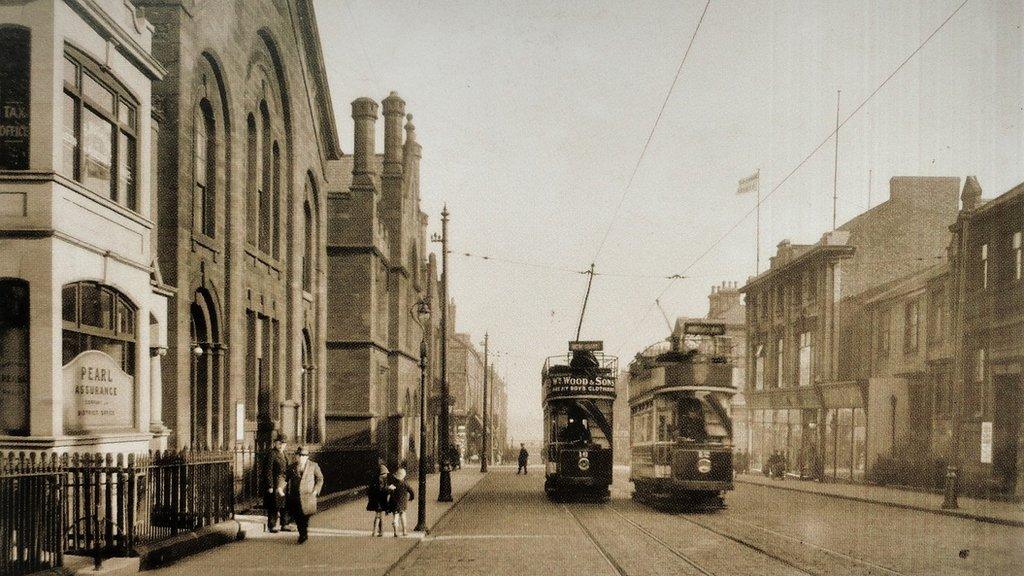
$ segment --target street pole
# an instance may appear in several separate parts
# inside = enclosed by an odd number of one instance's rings
[[[448,297],[448,229],[449,213],[445,204],[442,213],[442,233],[439,239],[435,234],[432,238],[433,242],[440,241],[442,246],[441,329],[441,394],[439,410],[439,451],[440,461],[438,502],[452,502],[452,497],[450,467],[449,412],[450,407],[447,365]]]
[[[483,431],[481,441],[481,465],[480,469],[481,473],[486,473],[488,469],[489,441],[489,410],[488,391],[489,367],[488,358],[489,334],[485,332],[484,347],[484,365],[483,388],[483,412],[482,416],[483,426]]]
[[[413,531],[427,532],[426,515],[426,499],[425,495],[427,490],[426,473],[427,460],[426,453],[426,444],[427,428],[426,424],[427,412],[426,408],[427,404],[426,399],[427,393],[425,379],[427,351],[426,340],[427,329],[424,327],[420,345],[420,400],[419,453],[418,486],[419,496],[417,510],[417,523]]]

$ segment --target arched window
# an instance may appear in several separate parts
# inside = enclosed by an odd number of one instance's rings
[[[0,395],[4,408],[0,413],[0,435],[29,435],[29,293],[27,281],[16,279],[0,279]]]
[[[270,117],[269,110],[265,101],[260,103],[261,123],[261,152],[262,176],[258,195],[259,199],[259,238],[258,247],[265,253],[270,253],[270,212],[271,176],[271,157],[272,151]]]
[[[79,282],[64,286],[62,295],[63,337],[63,364],[67,364],[79,354],[88,350],[102,351],[118,362],[124,372],[135,376],[135,353],[137,336],[136,321],[136,308],[125,296],[113,288],[93,282]]]
[[[258,141],[256,120],[253,114],[249,114],[247,118],[247,179],[246,183],[247,189],[247,242],[251,245],[256,246],[258,237],[258,215],[259,203],[258,180]]]
[[[281,154],[278,142],[274,141],[272,147],[272,161],[273,183],[270,214],[271,222],[270,226],[271,230],[272,255],[275,259],[280,257],[280,221],[281,183]]]
[[[203,99],[196,112],[194,142],[194,177],[195,185],[194,208],[195,228],[210,238],[215,236],[215,214],[216,156],[216,134],[213,110],[208,100]]]
[[[304,203],[304,233],[303,237],[304,247],[302,259],[303,289],[307,292],[312,291],[312,280],[314,264],[313,247],[316,243],[311,206],[308,201]]]
[[[64,59],[63,131],[64,153],[63,174],[80,182],[87,188],[132,210],[137,210],[137,135],[138,121],[137,102],[104,67],[90,59],[83,53],[68,47]]]

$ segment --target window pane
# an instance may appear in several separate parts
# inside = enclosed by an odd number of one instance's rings
[[[73,285],[64,287],[62,294],[62,316],[64,321],[73,323],[77,322],[77,293],[75,284]]]
[[[129,104],[122,99],[118,111],[118,119],[121,124],[135,130],[136,128],[136,121],[137,115],[135,107],[133,105]]]
[[[114,110],[114,94],[90,75],[86,73],[82,75],[82,91],[85,96],[102,109],[112,114]]]
[[[64,65],[64,81],[71,86],[78,87],[77,78],[78,66],[76,62],[65,56]]]
[[[76,180],[79,179],[77,160],[79,146],[78,131],[77,104],[75,97],[65,93],[64,98],[63,125],[63,144],[62,171],[64,175]]]
[[[105,196],[109,197],[111,193],[111,185],[113,158],[113,147],[112,143],[113,133],[113,127],[111,123],[86,107],[83,111],[82,125],[83,129],[83,159],[84,173],[82,179],[83,184],[91,190]]]
[[[137,195],[136,190],[136,144],[135,139],[123,132],[119,132],[118,192],[117,199],[119,203],[133,210],[137,209],[136,202]]]

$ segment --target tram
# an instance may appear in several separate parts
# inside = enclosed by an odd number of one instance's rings
[[[603,500],[609,498],[613,464],[613,402],[616,396],[617,358],[600,353],[600,341],[571,342],[569,354],[547,358],[542,371],[544,422],[545,493],[552,499],[571,496]]]
[[[732,424],[729,412],[730,399],[737,392],[732,381],[733,366],[726,350],[725,327],[721,323],[689,322],[684,324],[683,336],[649,348],[635,358],[629,366],[631,431],[631,480],[634,484],[634,499],[653,503],[714,509],[724,507],[723,493],[733,489],[732,442]]]

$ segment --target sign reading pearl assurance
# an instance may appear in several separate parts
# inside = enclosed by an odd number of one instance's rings
[[[63,367],[63,377],[65,389],[64,408],[64,425],[66,434],[109,431],[130,429],[134,422],[134,378],[121,369],[119,363],[105,353],[97,350],[90,350],[81,353]]]

